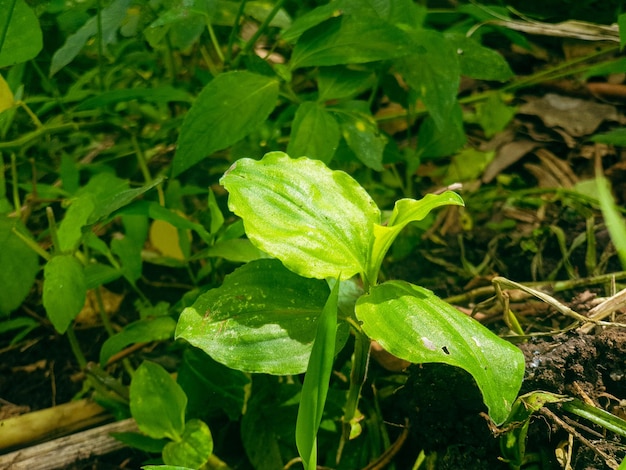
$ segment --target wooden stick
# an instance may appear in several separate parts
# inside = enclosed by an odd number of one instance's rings
[[[135,420],[130,418],[125,420],[111,423],[92,429],[16,451],[0,456],[0,468],[16,470],[52,470],[64,468],[76,461],[99,455],[103,455],[125,447],[123,443],[110,436],[111,432],[132,432],[138,430]]]

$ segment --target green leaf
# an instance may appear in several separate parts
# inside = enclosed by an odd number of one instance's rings
[[[339,127],[334,117],[322,106],[314,102],[304,102],[297,109],[292,126],[290,140],[287,149],[288,154],[296,156],[304,156],[322,161],[326,164],[331,160],[338,145],[340,136],[339,131]]]
[[[416,200],[407,198],[396,201],[392,214],[389,220],[385,225],[377,224],[374,227],[374,239],[370,264],[368,268],[368,278],[371,282],[375,282],[379,271],[385,256],[392,244],[403,228],[410,223],[422,220],[434,209],[446,205],[464,205],[462,198],[457,194],[451,191],[447,191],[439,195],[429,194],[420,200]]]
[[[188,399],[187,412],[187,417],[204,417],[225,413],[231,421],[237,421],[241,416],[246,405],[249,394],[250,376],[244,373],[225,366],[215,361],[200,349],[194,348],[187,348],[183,355],[183,361],[178,371],[177,381],[186,393]],[[211,396],[211,400],[206,399]]]
[[[507,127],[515,115],[517,111],[516,107],[506,105],[501,94],[491,93],[486,100],[476,104],[477,121],[483,129],[486,137],[490,138]]]
[[[276,105],[278,94],[278,81],[273,78],[244,71],[233,71],[218,75],[204,88],[187,114],[182,125],[178,142],[178,148],[173,161],[173,175],[176,176],[214,152],[234,144],[250,133],[265,121]]]
[[[185,426],[184,419],[187,399],[182,389],[164,368],[155,363],[145,361],[138,368],[132,378],[130,386],[130,409],[132,415],[135,419],[139,428],[142,432],[155,439],[166,438],[178,441],[182,438]]]
[[[208,460],[213,451],[213,439],[209,427],[202,421],[195,419],[187,422],[182,436],[180,440],[166,444],[162,453],[164,464],[171,465],[177,465],[196,469],[202,467]]]
[[[296,17],[289,28],[281,32],[281,38],[288,43],[294,43],[304,32],[330,18],[341,15],[341,11],[338,4],[331,2],[317,7],[303,14]]]
[[[462,150],[457,154],[453,156],[447,169],[443,184],[449,185],[454,183],[476,181],[482,176],[487,167],[495,157],[495,151],[484,152],[474,148],[470,147]]]
[[[35,13],[31,9],[24,0],[0,0],[0,41],[0,68],[20,63],[25,62],[36,57],[43,47],[42,35],[42,31]]]
[[[51,258],[46,264],[44,268],[43,303],[49,319],[57,331],[63,335],[72,321],[83,308],[86,297],[86,284],[82,265],[73,255],[59,255]]]
[[[16,230],[28,238],[26,229],[19,219],[4,216],[0,214],[0,267],[0,287],[0,317],[6,316],[12,311],[19,307],[28,294],[34,283],[39,267],[37,254],[20,239],[12,230]]]
[[[515,76],[505,59],[495,50],[484,46],[474,39],[463,34],[459,33],[446,33],[444,37],[456,51],[459,59],[461,74],[468,77],[482,80],[505,81]]]
[[[305,277],[328,278],[340,275],[343,280],[365,271],[369,253],[373,223],[380,223],[380,211],[365,190],[349,175],[341,171],[332,171],[321,162],[304,158],[292,159],[282,152],[271,152],[259,161],[244,159],[237,161],[227,172],[220,181],[229,192],[229,208],[243,219],[247,237],[261,250],[281,260],[287,268]]]
[[[390,281],[374,287],[357,301],[356,314],[365,333],[371,338],[379,342],[384,349],[396,356],[414,363],[436,362],[449,364],[464,369],[474,377],[481,392],[491,418],[497,424],[505,421],[520,388],[524,372],[524,356],[518,348],[500,338],[470,317],[438,298],[430,291],[403,281]]]
[[[354,70],[341,66],[334,67],[320,67],[317,79],[319,93],[318,100],[322,102],[332,100],[351,98],[361,93],[365,90],[373,86],[375,82],[375,75],[370,71]]]
[[[296,444],[305,469],[317,469],[317,451],[316,446],[317,434],[321,421],[328,391],[330,378],[333,367],[337,325],[338,294],[340,282],[336,281],[333,288],[321,314],[303,385],[296,427]]]
[[[166,340],[172,337],[176,327],[176,321],[170,317],[158,317],[156,318],[136,321],[125,326],[123,330],[108,338],[104,343],[100,351],[100,364],[104,367],[109,358],[130,344],[137,343]]]
[[[68,209],[59,225],[57,233],[59,241],[59,247],[56,248],[61,252],[72,252],[78,245],[81,240],[83,233],[82,229],[87,223],[95,209],[95,202],[91,194],[87,193],[74,199]]]
[[[364,165],[377,171],[383,171],[382,161],[384,149],[387,142],[386,136],[381,134],[375,121],[371,115],[356,111],[348,111],[343,109],[335,111],[341,127],[341,132],[349,148],[353,151],[356,156]]]
[[[396,67],[410,87],[417,92],[433,119],[437,129],[443,131],[449,127],[450,114],[455,106],[460,80],[460,66],[456,51],[441,33],[431,30],[420,30],[412,33],[410,42],[413,53],[395,61]]]
[[[607,132],[601,134],[597,134],[591,137],[591,141],[599,143],[603,143],[611,145],[622,146],[626,146],[626,126],[621,128],[617,128]]]
[[[618,256],[623,269],[626,269],[626,224],[622,215],[617,208],[611,190],[610,184],[606,178],[599,176],[596,178],[597,182],[598,197],[604,219],[612,241],[617,251]]]
[[[201,295],[192,306],[184,309],[179,319],[176,331],[176,339],[181,338],[201,349],[217,361],[231,368],[247,372],[259,372],[282,375],[303,373],[306,368],[315,334],[316,325],[329,291],[325,281],[303,278],[287,270],[276,260],[257,260],[242,266],[226,277],[222,285]],[[347,339],[344,331],[341,342]]]
[[[336,18],[331,18],[303,33],[300,37],[293,51],[290,64],[291,71],[302,67],[315,66],[327,66],[345,64],[354,64],[393,59],[410,53],[411,49],[409,37],[405,32],[374,15],[346,15]]]
[[[98,32],[98,17],[95,16],[90,19],[75,33],[69,36],[63,46],[54,53],[51,62],[49,75],[52,76],[75,59],[88,40],[96,36]],[[110,5],[102,9],[101,16],[102,33],[101,38],[103,48],[116,41],[118,29],[126,16],[127,9],[130,4],[130,0],[115,0]]]
[[[428,116],[424,121],[420,127],[418,137],[418,152],[422,158],[434,158],[452,155],[464,145],[466,141],[466,136],[463,125],[463,120],[462,111],[460,106],[457,102],[450,110],[446,120],[441,128],[437,126],[436,122],[432,116]]]

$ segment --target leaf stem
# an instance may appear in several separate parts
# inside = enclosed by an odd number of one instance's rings
[[[70,346],[75,357],[81,369],[85,369],[87,362],[85,357],[81,349],[74,330],[72,326],[67,329],[66,333]]]
[[[246,43],[243,47],[241,53],[237,57],[234,62],[234,69],[238,66],[241,59],[244,56],[251,50],[259,38],[265,31],[271,22],[278,12],[282,7],[286,0],[278,0],[272,9],[263,22],[259,27],[255,33]]]

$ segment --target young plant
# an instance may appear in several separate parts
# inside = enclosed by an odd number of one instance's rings
[[[386,253],[401,230],[411,222],[422,220],[431,210],[444,205],[464,205],[459,195],[449,191],[436,195],[428,195],[420,200],[398,199],[388,220],[383,221],[381,211],[363,188],[345,172],[330,170],[323,162],[306,158],[292,159],[283,152],[271,152],[259,161],[245,158],[235,162],[220,181],[229,192],[229,208],[242,219],[249,241],[275,259],[261,259],[248,263],[227,276],[222,286],[201,295],[193,305],[181,312],[175,337],[184,339],[227,366],[244,371],[282,375],[306,372],[296,430],[296,440],[305,468],[316,468],[315,437],[321,418],[334,356],[345,345],[349,329],[355,336],[350,388],[344,411],[344,436],[350,434],[369,358],[370,341],[375,340],[395,356],[414,363],[439,362],[461,367],[472,375],[481,391],[491,419],[498,425],[506,420],[521,384],[524,370],[524,357],[518,349],[440,299],[427,289],[399,280],[378,282],[380,268]]]

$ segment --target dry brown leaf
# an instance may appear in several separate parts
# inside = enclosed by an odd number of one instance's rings
[[[518,109],[520,113],[538,116],[548,128],[559,127],[575,137],[579,137],[592,134],[604,120],[619,121],[620,117],[615,107],[610,105],[549,93],[539,98],[531,97],[527,98],[527,102]]]
[[[499,148],[493,161],[487,167],[482,177],[482,181],[485,183],[489,183],[504,170],[518,161],[538,146],[538,143],[528,140],[517,140],[506,144]]]

